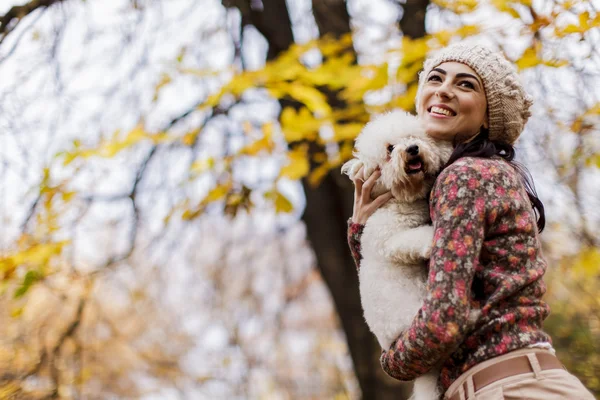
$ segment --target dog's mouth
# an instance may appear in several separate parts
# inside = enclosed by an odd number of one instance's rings
[[[416,174],[420,172],[424,172],[425,165],[423,161],[420,156],[414,156],[407,160],[407,161],[405,165],[405,170],[407,174],[411,175]]]

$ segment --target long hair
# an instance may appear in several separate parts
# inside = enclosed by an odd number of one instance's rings
[[[514,161],[515,151],[514,147],[508,143],[489,139],[489,131],[482,127],[480,133],[472,140],[468,142],[456,143],[456,138],[455,136],[454,150],[444,168],[450,165],[460,158],[465,157],[469,157],[490,158],[494,156],[499,156],[513,166],[521,177],[530,202],[537,218],[537,222],[538,232],[542,232],[545,226],[545,216],[544,207],[536,192],[532,177],[526,167],[518,162]]]

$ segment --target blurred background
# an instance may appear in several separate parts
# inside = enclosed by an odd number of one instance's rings
[[[518,159],[530,169],[546,209],[547,227],[542,236],[548,266],[546,299],[553,309],[546,323],[561,361],[596,394],[600,395],[600,17],[600,1],[575,0],[346,0],[1,0],[0,5],[0,399],[406,399],[411,387],[387,377],[377,363],[380,349],[363,320],[354,265],[346,243],[346,221],[351,215],[354,188],[339,172],[341,163],[350,157],[354,138],[371,115],[397,108],[413,111],[417,74],[429,51],[466,38],[504,52],[517,66],[528,91],[535,97],[534,113],[517,145]]]

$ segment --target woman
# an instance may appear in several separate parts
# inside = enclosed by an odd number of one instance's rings
[[[413,380],[438,364],[442,366],[439,382],[447,399],[594,399],[577,378],[567,372],[555,356],[550,337],[542,329],[542,323],[549,313],[549,306],[541,299],[546,289],[543,280],[546,264],[542,257],[538,232],[544,228],[544,210],[525,171],[512,162],[514,151],[512,146],[524,128],[532,101],[523,89],[513,66],[501,55],[480,46],[460,44],[445,48],[426,61],[420,77],[416,102],[419,118],[423,121],[427,134],[435,138],[454,142],[455,149],[448,163],[438,177],[431,193],[430,211],[435,233],[429,266],[428,295],[410,327],[381,356],[381,365],[387,374],[399,380]],[[373,212],[390,198],[390,193],[371,200],[370,191],[379,175],[377,171],[364,182],[356,180],[354,212],[349,224],[349,244],[358,267],[360,262],[360,235],[365,222]],[[481,315],[473,325],[468,323],[471,310],[481,310]]]

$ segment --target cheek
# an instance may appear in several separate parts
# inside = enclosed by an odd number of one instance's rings
[[[463,112],[478,120],[483,119],[487,108],[487,104],[485,100],[471,96],[467,96],[462,102]]]
[[[416,110],[418,115],[421,116],[426,114],[426,110],[425,103],[426,105],[429,99],[430,99],[434,92],[431,88],[425,87],[421,95],[420,104],[417,105],[417,110]]]

